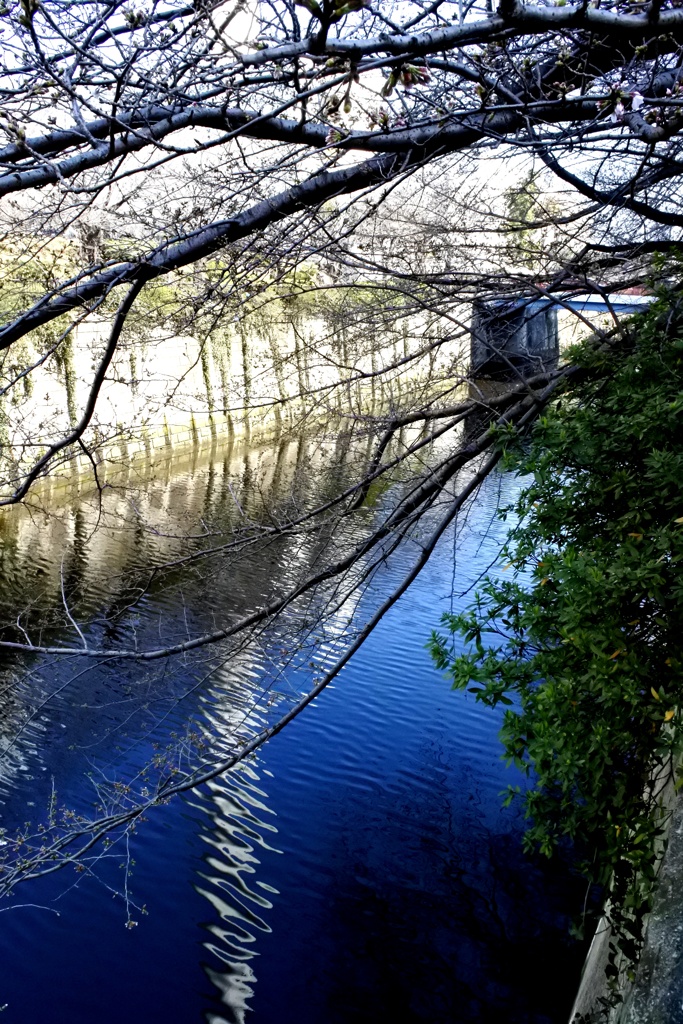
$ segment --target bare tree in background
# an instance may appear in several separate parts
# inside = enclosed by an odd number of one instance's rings
[[[84,634],[62,585],[62,614],[52,631],[25,618],[6,625],[1,645],[14,655],[148,666],[213,648],[230,657],[289,614],[320,619],[345,605],[405,537],[420,539],[414,566],[394,593],[355,632],[307,693],[270,725],[218,757],[214,749],[125,791],[107,791],[95,816],[75,822],[51,816],[46,833],[26,835],[7,865],[4,887],[85,856],[100,838],[129,828],[150,806],[225,771],[290,721],[335,676],[421,569],[445,531],[499,459],[493,442],[499,429],[525,430],[574,370],[539,366],[514,377],[502,394],[467,389],[469,367],[447,354],[467,347],[473,301],[567,299],[596,292],[606,296],[670,273],[677,259],[683,215],[681,186],[683,11],[671,2],[586,4],[423,2],[274,2],[258,4],[80,3],[22,0],[0,10],[3,53],[0,69],[1,195],[1,505],[26,502],[36,482],[74,457],[89,459],[96,482],[99,455],[121,426],[99,415],[103,391],[136,336],[163,352],[173,337],[193,332],[204,353],[219,343],[227,324],[242,325],[241,344],[247,347],[250,324],[279,304],[296,336],[295,303],[326,307],[331,339],[300,337],[308,366],[325,366],[324,384],[312,385],[300,363],[271,354],[278,392],[258,394],[246,347],[240,387],[227,377],[221,398],[208,397],[209,411],[223,416],[261,405],[298,408],[303,419],[334,414],[372,441],[370,449],[326,500],[259,518],[244,514],[230,539],[199,538],[198,549],[155,567],[155,579],[187,561],[233,568],[256,546],[293,538],[314,550],[295,581],[277,583],[255,609],[217,616],[214,630],[164,637],[158,646],[119,645],[115,629]],[[65,379],[68,399],[62,416],[22,426],[21,405],[47,370]],[[95,320],[104,327],[84,391],[69,386],[74,334]],[[360,532],[347,528],[377,481],[400,479],[396,500]],[[134,607],[149,586],[138,576],[125,608]],[[401,347],[398,337],[413,316],[423,326]],[[128,384],[133,390],[145,381],[131,354]],[[381,397],[372,410],[358,397],[377,384]],[[611,345],[609,329],[595,343]]]

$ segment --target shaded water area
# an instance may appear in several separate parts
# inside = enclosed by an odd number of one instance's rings
[[[523,781],[500,761],[497,714],[450,688],[431,663],[424,646],[442,611],[467,603],[466,592],[495,558],[506,528],[495,516],[497,505],[512,501],[520,483],[512,476],[493,476],[442,542],[426,568],[336,680],[298,719],[239,768],[152,812],[131,838],[128,851],[118,844],[88,872],[65,871],[20,886],[0,911],[0,1005],[7,1004],[3,1021],[93,1024],[206,1021],[210,1024],[340,1024],[344,1022],[564,1022],[568,1016],[585,950],[568,937],[569,920],[581,907],[583,888],[567,867],[524,858],[520,841],[525,824],[517,808],[501,810],[501,789]],[[196,634],[264,601],[276,585],[295,580],[319,558],[321,541],[300,535],[255,545],[238,560],[185,565],[154,578],[141,600],[138,585],[155,565],[226,538],[237,522],[295,512],[330,494],[352,469],[353,453],[344,440],[297,439],[257,450],[217,445],[190,458],[132,472],[102,496],[75,497],[51,517],[18,511],[5,519],[0,537],[0,603],[3,621],[21,619],[33,633],[41,621],[50,640],[77,641],[60,593],[85,635],[112,646],[157,646]],[[362,596],[340,600],[322,622],[308,606],[238,649],[212,648],[154,668],[117,661],[89,668],[74,659],[4,658],[2,680],[0,790],[2,825],[9,830],[45,817],[54,784],[60,803],[82,810],[95,801],[95,787],[136,772],[174,737],[193,756],[217,756],[282,712],[344,646],[346,636],[390,593],[415,558],[416,546],[408,541],[376,571]],[[373,494],[352,529],[367,532],[392,494]]]

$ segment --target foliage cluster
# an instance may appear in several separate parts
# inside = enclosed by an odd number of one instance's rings
[[[515,185],[507,189],[504,195],[505,205],[504,213],[507,237],[505,249],[506,255],[512,266],[521,267],[537,271],[541,269],[553,244],[554,226],[561,218],[563,212],[560,203],[542,187],[537,174],[532,169]]]
[[[624,962],[632,964],[640,948],[644,915],[650,907],[667,812],[662,789],[680,759],[683,705],[683,430],[683,293],[662,294],[645,315],[633,319],[615,351],[584,345],[571,354],[580,370],[574,383],[538,422],[527,445],[507,443],[506,465],[530,476],[513,511],[521,518],[509,536],[500,572],[487,578],[469,611],[443,617],[445,632],[432,636],[431,649],[438,666],[447,670],[455,688],[467,688],[488,706],[506,705],[501,735],[506,758],[530,775],[530,786],[522,797],[529,822],[525,844],[548,855],[571,840],[587,877],[608,892],[614,936],[608,973],[614,979]],[[454,636],[466,639],[466,653],[457,653]]]

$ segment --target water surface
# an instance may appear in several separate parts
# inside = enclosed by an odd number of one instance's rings
[[[500,761],[497,714],[476,704],[471,694],[453,693],[431,663],[424,645],[443,610],[466,603],[465,593],[494,560],[506,530],[494,510],[515,497],[517,479],[496,475],[444,539],[428,566],[335,681],[297,720],[238,769],[151,813],[124,848],[120,843],[88,873],[65,872],[20,886],[0,915],[0,1001],[10,1022],[221,1024],[341,1024],[345,1022],[563,1022],[567,1020],[584,951],[568,937],[569,918],[580,908],[584,890],[565,866],[530,860],[521,854],[522,819],[517,809],[501,810],[501,789],[523,781]],[[73,641],[61,594],[83,632],[111,645],[176,641],[258,605],[281,581],[294,580],[320,555],[321,538],[296,537],[257,546],[237,561],[185,567],[155,578],[141,601],[136,586],[150,567],[226,537],[249,516],[260,522],[266,508],[304,509],[334,489],[351,469],[349,447],[340,439],[323,446],[299,439],[266,449],[217,448],[180,463],[138,470],[99,501],[82,495],[52,518],[19,514],[2,526],[0,605],[5,616],[21,611],[28,629],[47,621],[46,636]],[[73,659],[4,660],[2,726],[6,749],[0,772],[3,824],[9,829],[44,816],[53,786],[67,805],[86,809],[94,800],[94,783],[135,771],[187,728],[213,756],[229,749],[237,729],[248,735],[282,711],[342,649],[349,620],[362,623],[411,566],[417,549],[406,543],[376,572],[364,596],[348,601],[322,624],[301,609],[276,629],[261,631],[244,650],[206,650],[164,669],[115,662],[87,670]],[[352,529],[367,531],[393,495],[378,494]],[[127,908],[120,894],[126,883],[132,896]]]

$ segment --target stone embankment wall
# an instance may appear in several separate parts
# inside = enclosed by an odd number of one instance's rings
[[[90,454],[70,452],[61,469],[91,469],[92,462],[103,462],[102,473],[140,451],[148,456],[157,448],[195,442],[225,433],[265,440],[290,425],[330,418],[345,420],[364,417],[371,410],[398,408],[451,389],[470,367],[469,309],[462,308],[459,320],[428,313],[407,313],[399,307],[383,314],[360,290],[346,302],[326,307],[278,298],[228,324],[218,320],[215,330],[181,334],[161,325],[157,310],[137,310],[121,340],[101,390],[93,417],[84,440]],[[105,348],[111,321],[89,316],[59,342],[50,358],[40,361],[55,339],[32,335],[8,351],[0,371],[0,447],[0,467],[6,493],[28,464],[79,421],[88,402],[93,374]],[[586,331],[586,325],[561,311],[559,329],[560,347]]]
[[[683,875],[683,801],[677,793],[670,767],[666,766],[655,779],[662,834],[660,842],[657,886],[652,909],[647,921],[642,952],[633,979],[628,963],[616,961],[620,971],[613,990],[608,983],[606,971],[609,960],[611,929],[605,916],[599,922],[587,956],[569,1024],[678,1024],[683,1018],[683,895],[680,882]]]
[[[122,338],[100,392],[86,442],[97,460],[105,450],[107,461],[127,460],[134,451],[200,440],[219,433],[266,438],[285,426],[314,418],[362,416],[372,409],[399,407],[410,396],[415,398],[441,380],[457,378],[467,367],[467,347],[464,332],[454,329],[453,323],[434,315],[396,314],[382,320],[375,310],[363,316],[363,305],[350,306],[348,316],[337,308],[329,315],[315,308],[276,299],[263,308],[203,335],[179,334],[138,313]],[[111,321],[89,316],[59,345],[56,353],[12,386],[0,403],[0,451],[18,469],[80,419],[87,404],[94,371],[105,348]],[[46,339],[28,337],[0,368],[0,383],[4,387],[43,355]]]
[[[674,810],[667,848],[658,877],[658,887],[647,929],[644,947],[633,984],[626,998],[619,1020],[620,1024],[675,1024],[683,1020],[683,880],[683,802],[679,796]]]

